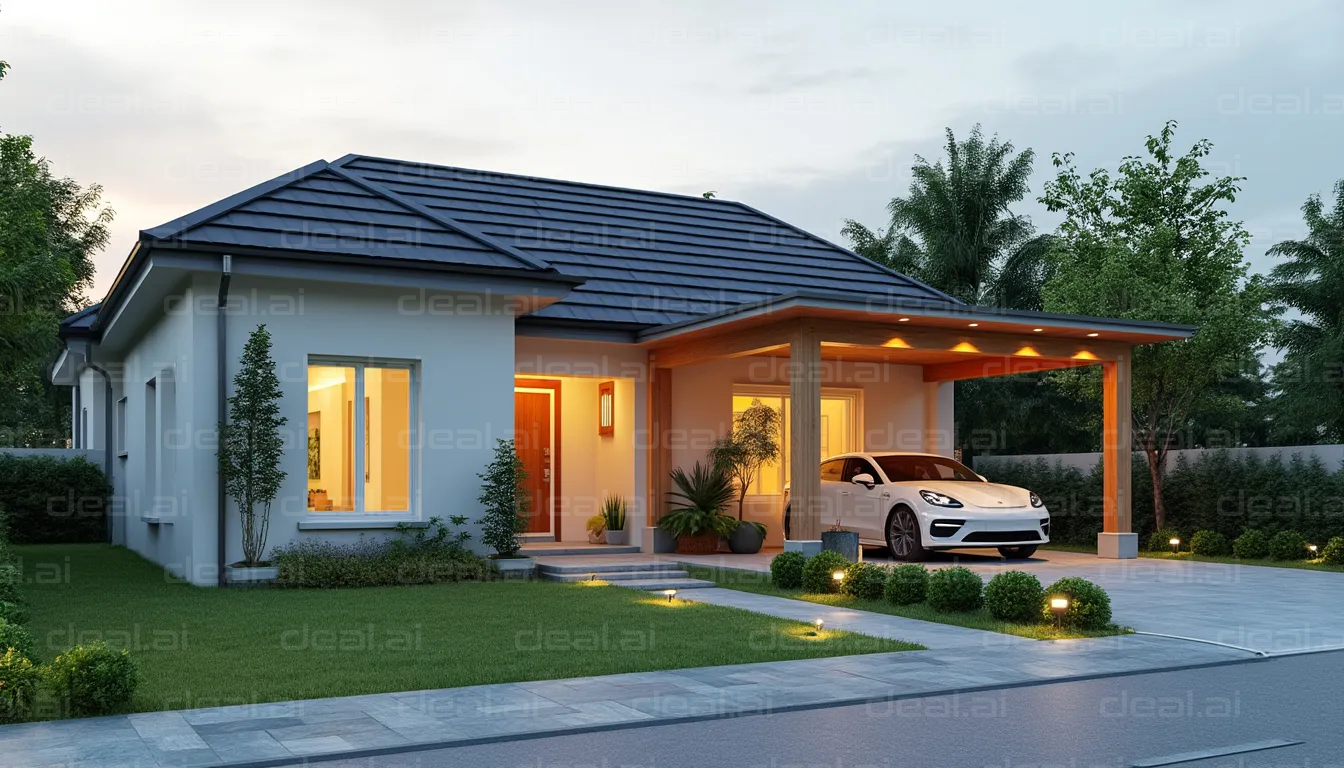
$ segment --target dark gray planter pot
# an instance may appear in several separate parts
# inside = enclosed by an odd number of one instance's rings
[[[677,549],[676,536],[660,527],[655,527],[651,529],[653,532],[653,552],[657,554],[662,554],[675,553]]]
[[[612,530],[608,529],[605,534],[606,543],[610,545],[628,545],[628,532],[625,530]]]
[[[729,550],[735,554],[755,554],[763,547],[764,536],[755,525],[744,521],[739,524],[736,530],[728,539]]]
[[[822,550],[837,552],[852,562],[859,562],[859,536],[857,532],[849,531],[826,531],[821,534]]]

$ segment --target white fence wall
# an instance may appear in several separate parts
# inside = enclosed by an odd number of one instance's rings
[[[1325,445],[1239,448],[1225,449],[1234,457],[1245,457],[1254,456],[1262,460],[1276,459],[1287,462],[1295,455],[1301,455],[1305,460],[1315,455],[1330,471],[1339,470],[1344,462],[1344,444]],[[1101,452],[1088,453],[994,456],[976,456],[973,460],[973,469],[982,474],[991,474],[996,467],[1019,462],[1033,462],[1041,458],[1051,466],[1058,464],[1085,472],[1090,472],[1102,458]],[[1175,468],[1179,456],[1193,463],[1206,454],[1213,453],[1220,449],[1183,449],[1168,452],[1166,468]],[[1141,453],[1134,453],[1134,462],[1146,462],[1146,456]]]

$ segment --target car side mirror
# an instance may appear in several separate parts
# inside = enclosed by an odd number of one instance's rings
[[[852,478],[851,482],[855,484],[861,484],[871,489],[876,483],[875,479],[870,473],[861,473],[856,475]]]

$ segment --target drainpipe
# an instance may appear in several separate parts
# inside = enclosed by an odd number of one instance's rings
[[[222,258],[222,263],[217,301],[217,363],[218,425],[224,425],[227,414],[227,377],[226,373],[227,355],[226,343],[227,339],[226,308],[231,277],[231,255],[225,254]],[[217,472],[217,557],[218,587],[228,587],[225,569],[226,563],[226,491],[224,477]]]
[[[103,379],[105,384],[104,425],[104,453],[105,473],[109,484],[114,486],[113,469],[113,390],[112,381],[108,372],[99,365],[91,362],[87,362],[79,367],[81,375],[84,369],[92,370],[100,375]],[[105,514],[108,542],[113,543],[113,514]],[[79,424],[79,413],[75,412],[75,423]],[[92,357],[92,344],[88,352]],[[76,382],[76,391],[78,387],[78,376]]]

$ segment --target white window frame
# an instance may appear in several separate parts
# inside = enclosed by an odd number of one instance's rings
[[[308,521],[332,522],[355,521],[380,521],[417,522],[421,520],[419,424],[420,420],[420,381],[418,360],[380,358],[359,358],[309,354],[305,371],[305,385],[308,368],[313,366],[354,368],[355,374],[353,450],[355,510],[351,512],[333,512],[305,510]],[[409,511],[382,511],[365,509],[365,451],[363,450],[366,425],[363,404],[365,396],[365,368],[407,370],[410,376],[409,389]],[[302,476],[307,477],[306,452],[305,448]],[[305,400],[304,412],[306,424],[307,404]]]
[[[843,388],[823,387],[820,392],[821,398],[850,400],[851,421],[850,432],[853,437],[854,446],[850,452],[864,452],[863,409],[863,388]],[[742,397],[762,397],[781,398],[785,401],[791,400],[790,386],[781,385],[746,384],[734,384],[729,398]],[[792,429],[785,419],[781,424],[781,457],[780,466],[782,472],[788,465],[787,455],[789,440],[785,439],[785,433]],[[782,497],[782,494],[749,494],[750,497]],[[781,489],[789,479],[786,474],[780,484]]]

